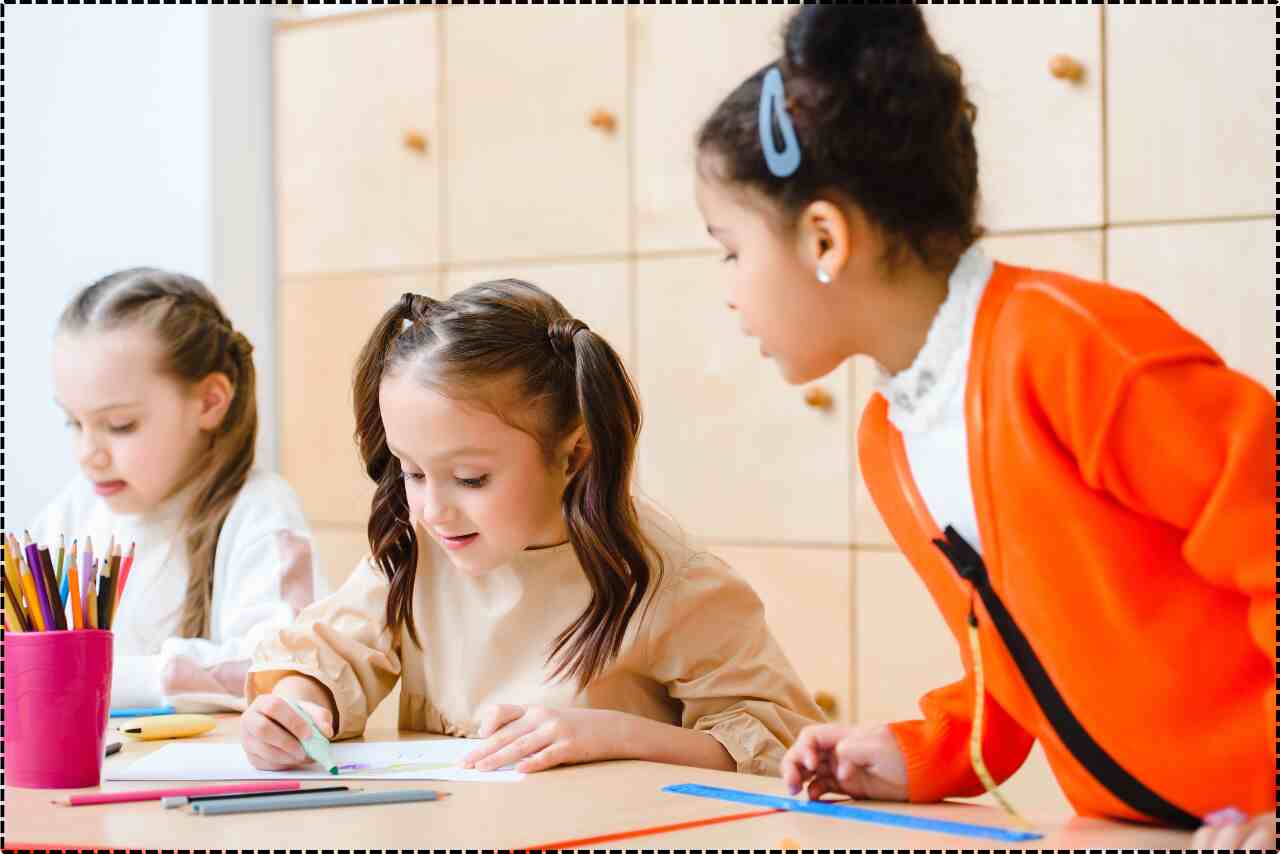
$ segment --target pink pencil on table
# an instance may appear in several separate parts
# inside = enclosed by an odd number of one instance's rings
[[[200,797],[210,795],[220,795],[275,792],[301,789],[301,782],[297,781],[260,782],[196,787],[183,787],[115,792],[69,796],[52,802],[57,805],[70,806],[79,806],[157,800],[166,797]]]

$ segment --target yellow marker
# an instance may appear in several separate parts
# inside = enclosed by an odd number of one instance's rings
[[[176,714],[135,719],[119,729],[120,732],[139,740],[152,740],[182,738],[201,735],[216,728],[216,719],[210,715],[192,714]]]

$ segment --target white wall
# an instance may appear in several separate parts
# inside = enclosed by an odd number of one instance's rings
[[[197,276],[214,287],[234,321],[256,343],[263,424],[260,463],[274,468],[276,452],[273,244],[270,163],[270,14],[269,9],[168,7],[64,7],[8,6],[4,14],[7,33],[5,348],[5,527],[24,527],[75,471],[63,420],[53,402],[49,382],[50,338],[58,313],[74,290],[115,269],[143,264],[172,268]]]

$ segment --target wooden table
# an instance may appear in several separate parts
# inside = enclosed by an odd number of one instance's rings
[[[484,783],[355,781],[366,789],[431,787],[450,795],[439,802],[201,818],[184,810],[162,810],[157,801],[71,808],[51,803],[62,791],[7,788],[5,792],[5,846],[144,848],[523,848],[586,838],[634,828],[645,828],[752,811],[754,807],[661,792],[663,785],[697,783],[774,794],[786,794],[778,779],[628,761],[569,767],[536,774],[519,783]],[[796,813],[773,814],[601,844],[601,848],[777,848],[787,839],[804,848],[1009,848],[1008,843],[907,830]],[[1025,845],[1030,848],[1185,848],[1189,834],[1071,817],[1036,822],[1046,838]],[[874,804],[873,808],[982,824],[1003,825],[1002,815],[994,808],[949,802],[928,807]],[[108,767],[122,767],[166,742],[126,742],[123,751],[107,760]],[[205,740],[238,743],[239,716],[224,716]],[[371,729],[369,740],[419,740],[429,735]],[[108,791],[156,788],[166,783],[107,781],[101,788]]]

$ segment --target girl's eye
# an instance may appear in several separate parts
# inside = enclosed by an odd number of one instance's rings
[[[485,485],[488,479],[487,475],[473,478],[455,478],[456,482],[461,486],[468,488],[479,488]]]
[[[127,434],[133,432],[137,425],[135,421],[120,425],[110,425],[108,429],[111,432],[115,434]]]
[[[68,419],[65,423],[66,427],[72,430],[80,430],[81,426],[79,422],[72,420]]]
[[[738,257],[736,253],[729,253],[724,256],[721,263],[728,263],[735,262]]]
[[[407,481],[412,481],[416,482],[425,479],[425,474],[420,472],[408,472],[406,471],[401,473],[401,478]]]

